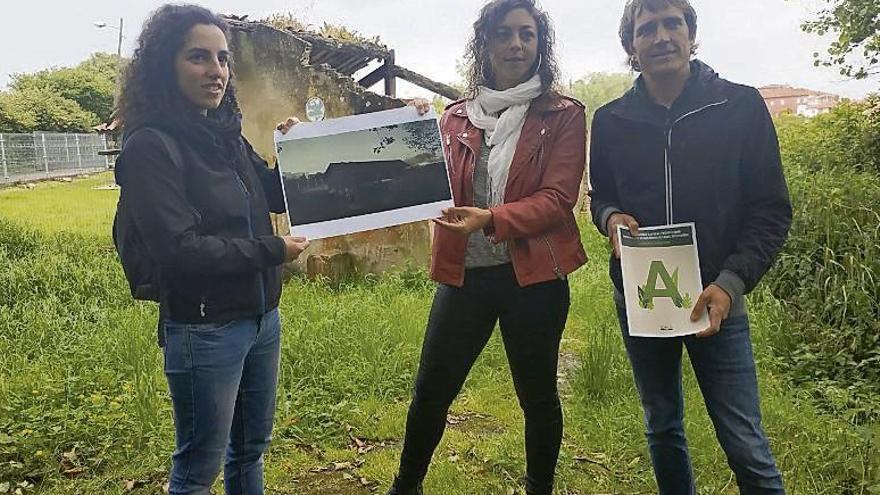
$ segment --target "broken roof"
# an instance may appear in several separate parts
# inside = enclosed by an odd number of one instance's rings
[[[282,31],[310,45],[308,64],[313,65],[327,65],[340,74],[351,77],[357,72],[367,67],[374,62],[384,64],[357,82],[366,87],[370,87],[385,78],[400,78],[440,95],[453,100],[460,98],[460,91],[448,85],[433,80],[402,67],[395,65],[394,51],[386,46],[366,40],[355,40],[332,38],[310,31],[289,27]],[[269,25],[263,22],[249,21],[246,16],[223,16],[231,26],[241,29],[248,29],[249,25],[256,24]],[[393,97],[397,95],[388,94]]]

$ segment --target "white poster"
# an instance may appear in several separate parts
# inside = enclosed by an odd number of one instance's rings
[[[443,209],[454,206],[436,115],[433,111],[421,117],[414,106],[317,122],[299,123],[285,135],[275,133],[276,151],[286,200],[292,235],[318,239],[382,228],[440,217]]]
[[[694,306],[703,289],[701,279],[695,227],[693,223],[657,227],[639,228],[639,236],[633,237],[627,228],[619,227],[618,234],[624,292],[630,336],[639,337],[674,337],[699,333],[709,327],[708,311],[695,323],[690,318]]]

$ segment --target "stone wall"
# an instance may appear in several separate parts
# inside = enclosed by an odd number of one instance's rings
[[[233,55],[237,95],[244,117],[243,132],[258,152],[271,164],[275,162],[273,131],[276,123],[294,115],[305,121],[305,104],[311,97],[319,97],[325,102],[326,119],[388,109],[403,106],[403,102],[365,90],[357,82],[325,65],[313,66],[307,64],[309,45],[289,34],[258,23],[233,22],[229,41]],[[426,221],[399,227],[317,241],[290,267],[294,270],[307,272],[311,277],[320,274],[336,280],[353,272],[378,273],[399,267],[412,266],[423,267],[428,264],[430,252],[430,226]],[[281,216],[275,220],[278,233],[288,233],[287,217]]]

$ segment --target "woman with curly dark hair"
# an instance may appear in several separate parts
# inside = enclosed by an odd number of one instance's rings
[[[482,8],[468,50],[468,98],[447,107],[440,126],[456,206],[445,211],[443,218],[436,220],[430,276],[439,283],[427,327],[398,473],[388,495],[420,494],[431,457],[443,434],[449,408],[497,323],[500,327],[517,395],[525,416],[527,471],[524,481],[527,494],[551,494],[562,435],[562,414],[556,381],[559,346],[569,307],[569,289],[566,277],[586,261],[573,212],[585,166],[585,111],[581,104],[556,92],[557,69],[553,49],[554,39],[549,17],[531,0],[493,0]]]
[[[118,114],[125,126],[123,150],[116,167],[117,182],[122,186],[116,224],[129,225],[126,239],[136,232],[156,273],[158,284],[160,342],[164,348],[165,370],[173,405],[177,448],[173,453],[169,489],[170,494],[208,494],[219,472],[224,455],[226,494],[263,494],[263,454],[271,438],[280,354],[280,321],[277,309],[281,290],[280,265],[297,257],[309,243],[305,239],[275,236],[268,212],[284,212],[284,202],[279,179],[241,135],[241,118],[232,84],[231,65],[224,21],[206,9],[191,5],[164,5],[146,22],[133,58],[125,73]]]

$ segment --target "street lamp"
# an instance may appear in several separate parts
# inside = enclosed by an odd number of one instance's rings
[[[104,22],[100,21],[94,23],[94,27],[101,29],[105,28],[109,28],[118,30],[118,38],[117,57],[121,60],[121,55],[123,36],[123,18],[119,18],[119,26],[111,26]]]

